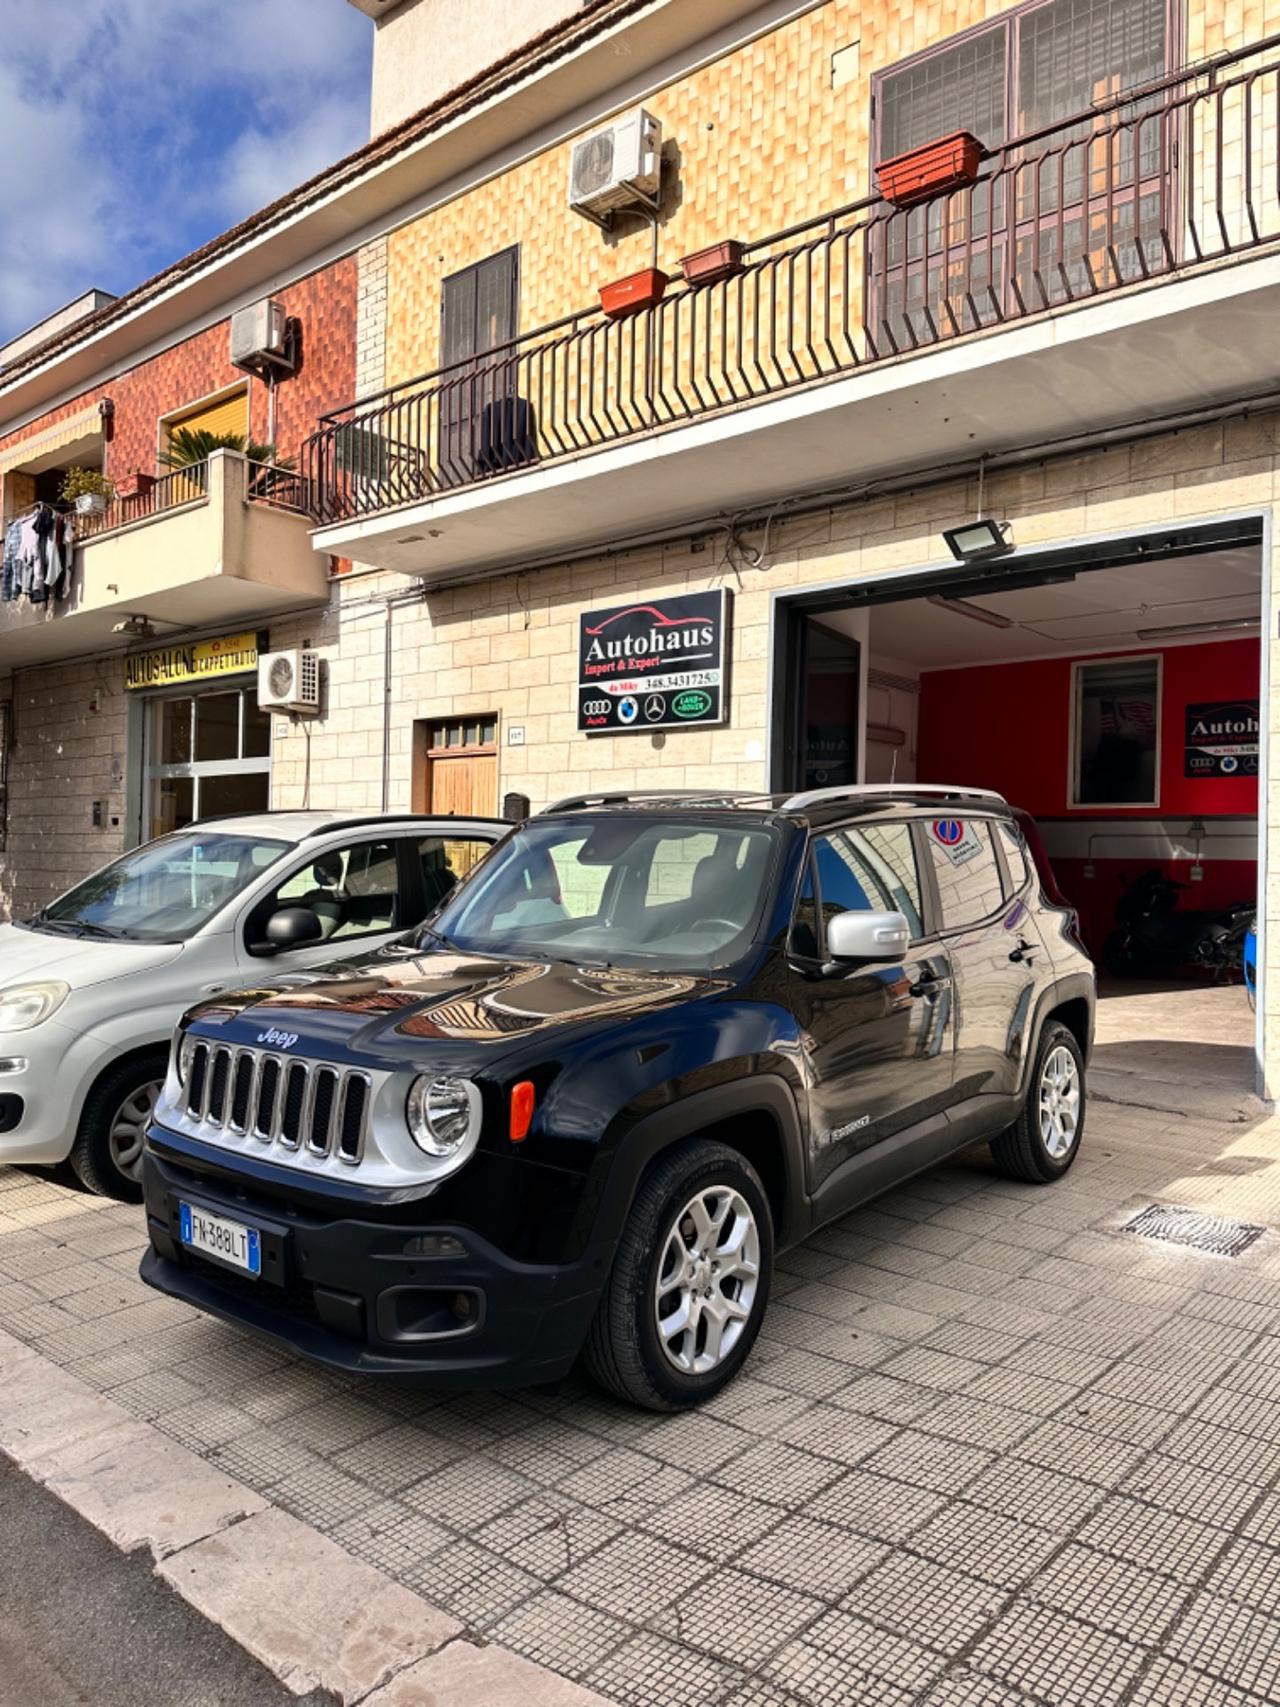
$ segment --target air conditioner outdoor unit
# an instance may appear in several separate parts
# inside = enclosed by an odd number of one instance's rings
[[[231,319],[230,336],[230,359],[233,365],[257,373],[272,369],[285,372],[292,371],[295,364],[291,343],[289,324],[284,305],[278,299],[267,298],[234,313]]]
[[[661,123],[643,108],[635,108],[613,121],[609,126],[578,141],[571,152],[569,202],[576,211],[605,226],[614,212],[642,206],[656,212],[660,190],[662,131]]]
[[[258,675],[258,701],[260,709],[301,713],[317,713],[320,709],[320,682],[319,655],[316,651],[296,648],[264,654],[259,660]]]

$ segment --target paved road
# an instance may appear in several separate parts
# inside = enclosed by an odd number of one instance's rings
[[[327,1707],[333,1698],[317,1692],[300,1701],[219,1630],[212,1626],[152,1573],[147,1554],[124,1555],[59,1500],[0,1458],[0,1707],[278,1707]]]

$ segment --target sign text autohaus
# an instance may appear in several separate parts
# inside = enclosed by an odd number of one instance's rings
[[[729,594],[724,588],[585,611],[580,618],[577,728],[583,732],[619,732],[721,724],[726,720],[728,700],[727,638],[730,617]]]

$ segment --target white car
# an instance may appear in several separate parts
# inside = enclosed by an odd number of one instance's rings
[[[211,994],[300,970],[378,949],[424,918],[510,825],[490,819],[287,811],[205,820],[139,847],[91,876],[28,920],[0,926],[0,1163],[57,1164],[67,1160],[86,1188],[124,1200],[137,1202],[143,1138],[165,1074],[170,1035],[185,1008]]]

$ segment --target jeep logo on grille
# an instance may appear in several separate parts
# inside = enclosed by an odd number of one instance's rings
[[[283,1050],[290,1050],[298,1042],[298,1034],[280,1031],[272,1028],[258,1035],[256,1042]]]

